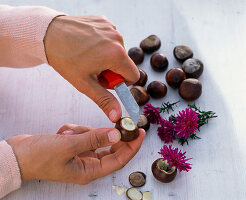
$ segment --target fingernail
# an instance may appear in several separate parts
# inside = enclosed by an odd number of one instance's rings
[[[61,133],[64,135],[73,135],[74,133],[74,131],[72,130],[67,130]]]
[[[117,111],[113,109],[113,110],[110,111],[109,115],[109,119],[112,121],[118,120],[116,119],[117,115]]]
[[[108,135],[109,142],[114,143],[118,142],[121,138],[121,136],[119,132],[120,131],[114,130],[113,130],[109,132]]]

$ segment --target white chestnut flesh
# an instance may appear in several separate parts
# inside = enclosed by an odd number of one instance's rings
[[[143,194],[143,200],[152,200],[152,192],[150,191],[145,191]]]
[[[126,191],[127,189],[125,187],[121,186],[112,186],[112,188],[117,192],[115,193],[119,196],[122,196]]]
[[[126,195],[128,199],[133,200],[142,200],[143,196],[142,192],[140,191],[136,188],[132,187],[133,188],[129,188],[126,192]]]

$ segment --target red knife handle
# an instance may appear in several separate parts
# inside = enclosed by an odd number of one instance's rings
[[[101,73],[106,80],[107,80],[108,84],[108,88],[111,89],[112,89],[117,85],[123,82],[124,82],[124,80],[122,76],[113,72],[109,70],[106,70]]]

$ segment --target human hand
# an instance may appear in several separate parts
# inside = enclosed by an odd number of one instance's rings
[[[120,134],[118,130],[113,128],[95,129],[77,125],[69,124],[64,126],[59,130],[57,135],[21,135],[12,137],[7,140],[8,143],[12,148],[17,158],[21,172],[22,180],[38,179],[62,182],[70,182],[83,185],[88,183],[100,177],[102,177],[122,168],[138,151],[142,143],[145,133],[143,129],[140,129],[140,135],[136,140],[127,143],[119,141],[120,139]],[[96,149],[108,146],[112,145],[110,149],[95,152]]]
[[[123,39],[119,32],[116,30],[115,26],[108,21],[104,16],[90,16],[60,16],[54,19],[49,26],[44,41],[47,58],[50,65],[62,76],[67,80],[76,88],[90,98],[102,109],[112,122],[117,122],[122,115],[120,105],[116,98],[101,85],[104,85],[102,81],[100,86],[98,82],[98,77],[101,72],[108,69],[122,76],[128,85],[135,83],[139,78],[139,72],[133,61],[128,56],[124,48]]]

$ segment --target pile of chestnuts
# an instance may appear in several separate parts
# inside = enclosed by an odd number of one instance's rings
[[[157,99],[165,97],[167,93],[167,87],[163,82],[159,81],[154,81],[150,83],[147,87],[147,91],[144,87],[147,82],[148,78],[148,75],[143,70],[139,69],[140,74],[140,78],[134,85],[130,90],[138,105],[144,105],[149,101],[150,97]],[[128,54],[135,64],[137,65],[142,63],[144,59],[144,53],[150,54],[156,51],[160,48],[161,44],[161,41],[159,37],[155,35],[150,35],[150,36],[146,38],[140,43],[140,47],[134,47],[130,49],[129,48]],[[158,53],[154,53],[151,57],[150,62],[151,66],[154,70],[158,72],[162,72],[166,70],[168,66],[168,60],[165,55]]]
[[[193,101],[197,99],[201,96],[202,92],[202,84],[198,79],[203,72],[204,67],[202,61],[193,57],[193,52],[191,48],[187,46],[183,45],[179,45],[174,48],[173,54],[176,60],[182,64],[181,68],[176,67],[169,70],[166,74],[166,82],[170,87],[174,89],[179,88],[179,94],[184,100],[189,101]],[[147,87],[147,91],[144,87],[148,79],[148,75],[143,70],[139,69],[140,74],[140,78],[134,85],[131,89],[131,92],[136,101],[140,105],[145,105],[149,101],[150,97],[157,99],[165,97],[167,93],[167,87],[163,82],[159,81],[152,81]],[[151,35],[146,38],[140,43],[140,47],[134,47],[128,50],[128,54],[135,64],[137,65],[142,63],[144,59],[144,53],[150,54],[158,50],[161,45],[161,41],[159,37],[155,35]],[[150,59],[150,65],[154,71],[159,72],[163,72],[167,69],[169,64],[168,60],[166,56],[160,53],[154,53]]]
[[[202,62],[198,59],[193,58],[193,52],[191,48],[187,46],[182,45],[178,45],[173,49],[173,54],[175,58],[178,62],[182,63],[182,68],[175,67],[169,70],[166,74],[166,82],[170,87],[174,89],[179,88],[179,95],[185,100],[189,101],[193,101],[200,97],[202,93],[202,84],[198,79],[203,72],[204,67]],[[145,87],[148,80],[148,76],[146,72],[139,68],[140,77],[138,81],[133,85],[130,91],[135,100],[136,100],[137,104],[141,106],[146,104],[150,99],[151,96],[154,99],[159,99],[165,97],[167,93],[168,89],[165,83],[155,80],[150,82],[146,88]],[[146,116],[140,115],[139,121],[136,127],[133,122],[129,117],[122,118],[117,122],[115,127],[122,133],[121,140],[127,142],[131,141],[137,138],[139,134],[138,132],[138,128],[142,128],[148,131],[150,124]],[[151,35],[140,42],[140,47],[134,47],[128,50],[128,54],[135,64],[138,65],[142,63],[144,59],[144,54],[150,54],[158,50],[161,45],[161,41],[159,37],[155,35]],[[163,72],[167,69],[169,64],[168,60],[166,56],[160,53],[154,53],[150,59],[150,65],[154,71],[159,72]]]

